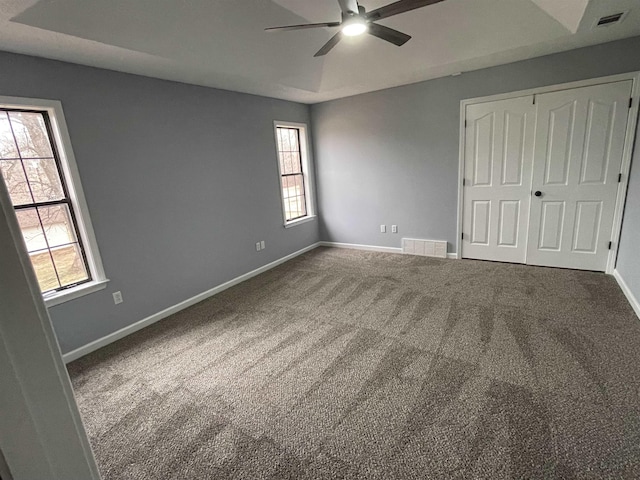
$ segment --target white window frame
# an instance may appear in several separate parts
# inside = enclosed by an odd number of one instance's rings
[[[286,228],[301,224],[315,220],[317,216],[315,210],[315,197],[313,171],[313,166],[307,124],[294,122],[274,121],[274,134],[279,187],[284,226]],[[305,198],[307,215],[301,218],[287,221],[285,204],[283,195],[282,174],[280,163],[280,154],[278,144],[278,127],[287,128],[294,128],[299,130],[302,171],[303,175],[305,191]]]
[[[46,307],[51,307],[83,296],[105,288],[108,281],[105,274],[94,231],[91,221],[67,127],[61,102],[54,100],[0,96],[0,107],[5,108],[41,110],[47,113],[51,122],[52,132],[59,155],[60,162],[71,203],[74,208],[77,226],[83,245],[92,280],[64,290],[48,292],[43,297]]]

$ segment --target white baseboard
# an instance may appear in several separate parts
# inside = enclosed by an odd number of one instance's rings
[[[370,245],[356,244],[333,242],[322,241],[318,243],[320,246],[341,248],[352,249],[381,252],[388,253],[395,253],[402,254],[402,248],[390,247],[374,246]],[[457,253],[447,253],[447,259],[457,259],[458,257]]]
[[[636,314],[640,318],[640,302],[636,298],[622,277],[617,270],[613,270],[613,275],[632,307]]]
[[[381,252],[390,253],[402,253],[402,249],[393,247],[374,246],[370,245],[356,244],[333,242],[322,241],[319,242],[320,246],[340,248],[361,250]]]
[[[318,242],[272,262],[242,275],[172,306],[112,333],[106,336],[96,340],[63,355],[64,362],[68,363],[103,347],[129,335],[143,328],[208,298],[229,288],[247,280],[320,246],[322,242]]]

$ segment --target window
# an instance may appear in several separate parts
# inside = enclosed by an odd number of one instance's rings
[[[306,133],[306,126],[301,124],[287,124],[276,122],[275,126],[278,161],[285,226],[296,224],[313,217],[310,187],[308,151]]]
[[[10,197],[41,290],[49,306],[97,289],[106,282],[87,214],[77,176],[72,174],[75,170],[75,164],[69,161],[70,145],[63,145],[62,112],[58,102],[40,101],[49,105],[35,109],[34,100],[25,100],[27,104],[0,103],[0,171]]]

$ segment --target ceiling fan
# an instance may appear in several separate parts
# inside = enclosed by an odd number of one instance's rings
[[[367,13],[364,7],[358,5],[357,0],[338,0],[341,10],[342,18],[340,22],[332,22],[305,24],[266,28],[265,31],[284,31],[328,27],[340,27],[340,31],[335,34],[313,57],[325,56],[344,36],[355,36],[366,32],[400,47],[409,40],[411,36],[374,22],[386,18],[443,1],[445,0],[400,0]]]

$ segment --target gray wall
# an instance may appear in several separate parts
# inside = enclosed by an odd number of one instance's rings
[[[67,352],[229,280],[318,241],[317,220],[287,229],[283,227],[272,120],[309,122],[309,107],[301,104],[193,86],[30,57],[0,52],[0,95],[61,100],[81,178],[107,276],[111,281],[106,289],[52,308],[50,313],[63,352]],[[110,293],[121,290],[125,303],[115,306]],[[255,241],[266,240],[267,250],[255,252]]]
[[[640,302],[640,125],[636,134],[636,139],[627,195],[619,250],[616,268],[638,302]]]
[[[333,101],[312,106],[312,129],[315,142],[315,156],[320,209],[322,213],[321,238],[328,241],[398,247],[403,236],[449,241],[449,252],[456,252],[458,155],[459,149],[459,109],[461,100],[602,76],[640,70],[640,36],[625,40],[486,69]],[[379,224],[398,224],[399,234],[380,233]],[[639,191],[630,201],[638,202]]]
[[[311,106],[311,115],[321,216],[320,229],[315,221],[284,230],[282,223],[272,123],[273,119],[309,122],[309,107],[300,104],[199,87],[0,52],[0,95],[62,100],[81,177],[109,283],[107,289],[52,308],[50,312],[63,352],[72,350],[228,280],[322,239],[333,241],[399,247],[402,235],[449,240],[449,251],[455,251],[458,153],[459,102],[463,99],[636,70],[640,70],[640,37],[631,39]],[[618,269],[640,299],[640,262],[630,251],[640,232],[640,171],[635,166],[630,185]],[[380,223],[400,225],[400,234],[379,234]],[[125,302],[117,306],[112,303],[111,292],[121,289]],[[257,240],[266,240],[267,250],[258,254],[253,246]]]

